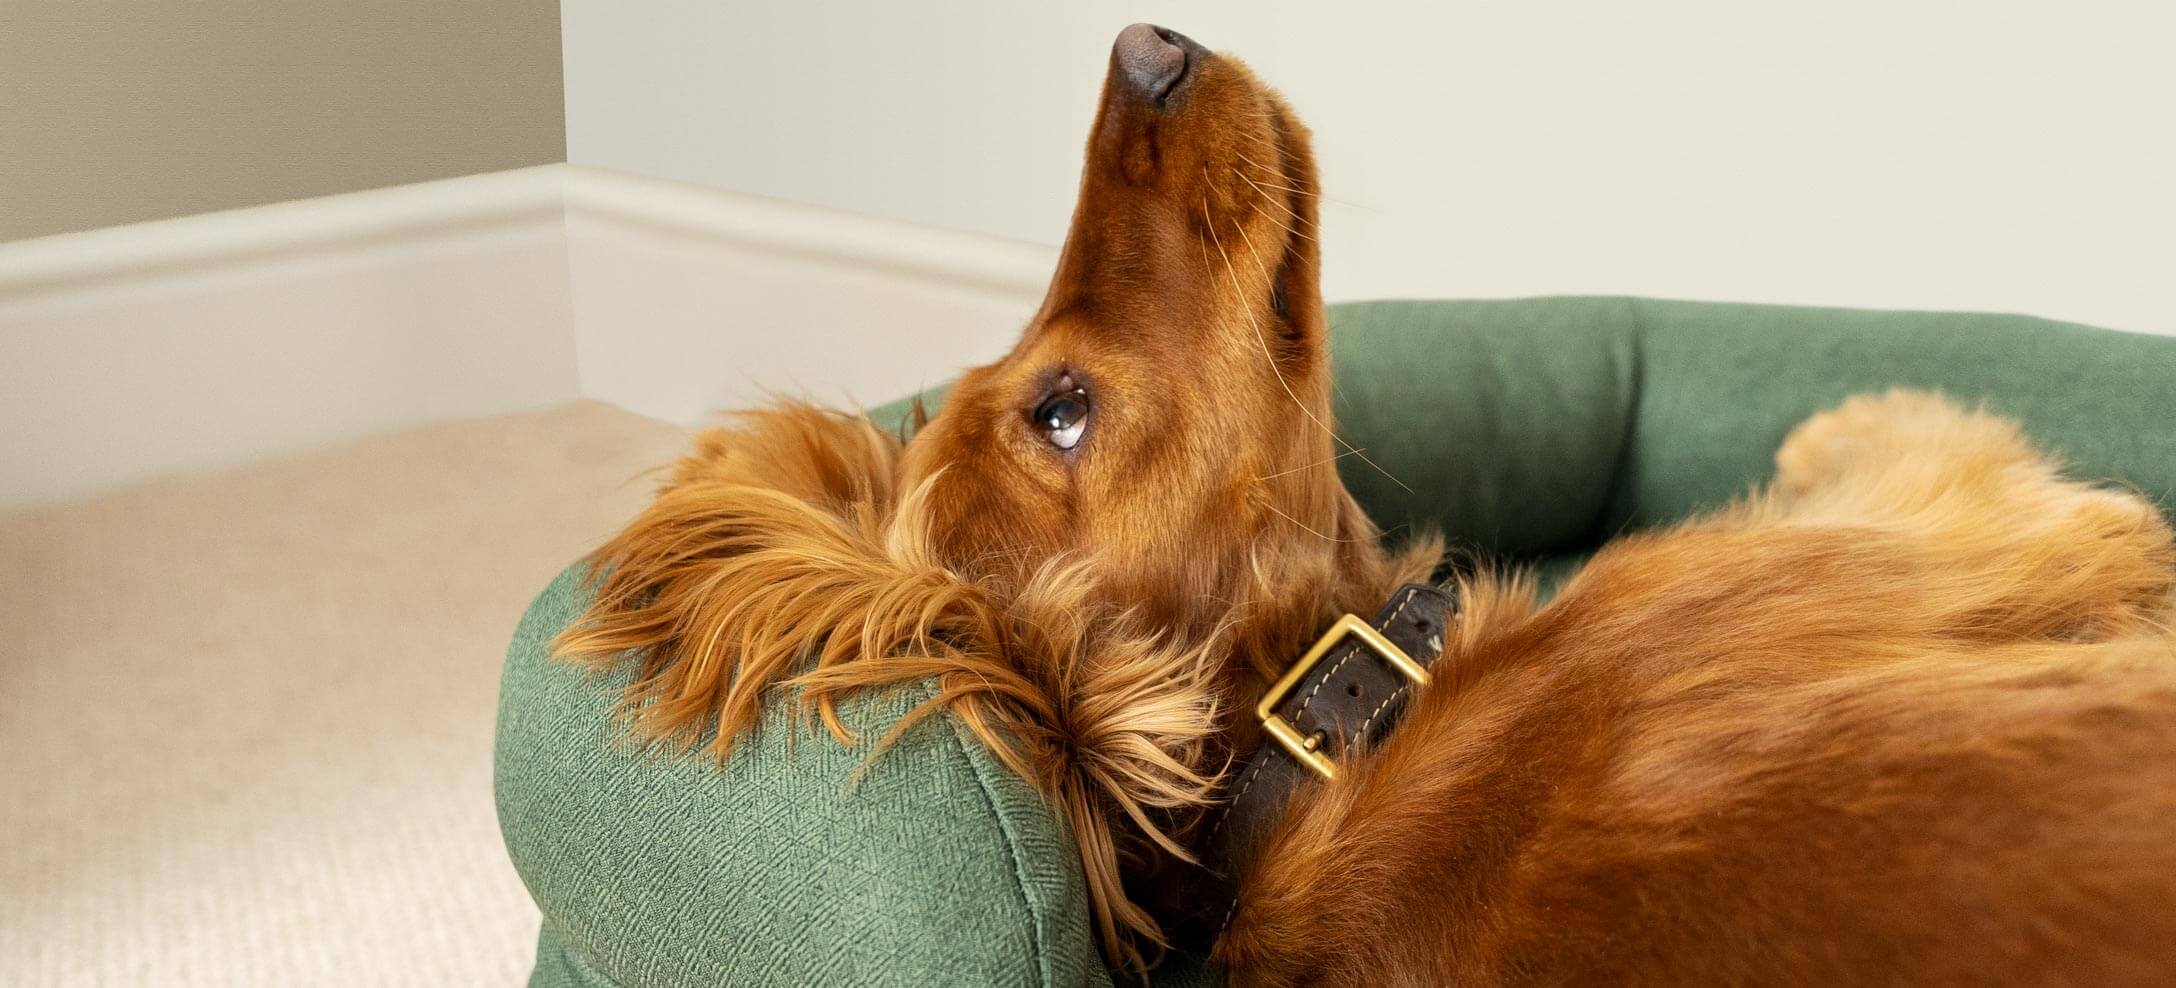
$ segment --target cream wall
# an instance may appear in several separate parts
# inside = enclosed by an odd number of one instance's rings
[[[0,241],[562,161],[565,147],[557,5],[553,0],[278,0],[9,0],[0,6]]]
[[[1247,58],[1312,121],[1330,195],[1325,211],[1326,279],[1332,297],[1600,292],[1848,305],[2012,310],[2147,331],[2176,331],[2176,57],[2176,7],[2157,0],[2070,2],[1593,3],[1394,3],[1307,7],[1242,3],[721,4],[703,0],[564,0],[569,160],[1048,245],[1060,237],[1109,40],[1128,21],[1155,20]]]

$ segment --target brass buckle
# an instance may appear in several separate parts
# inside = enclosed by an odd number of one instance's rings
[[[1264,730],[1298,760],[1327,780],[1336,778],[1335,765],[1320,748],[1323,735],[1302,736],[1296,727],[1275,711],[1321,659],[1349,635],[1357,638],[1418,687],[1430,684],[1428,672],[1405,652],[1365,621],[1353,614],[1346,614],[1331,626],[1303,656],[1271,687],[1258,704],[1256,712]]]

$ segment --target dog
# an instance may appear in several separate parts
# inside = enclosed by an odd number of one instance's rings
[[[2176,975],[2176,561],[2168,525],[2140,496],[2069,480],[2010,422],[1926,393],[1861,396],[1801,424],[1778,450],[1773,483],[1720,513],[1609,543],[1544,607],[1518,575],[1467,572],[1433,683],[1416,694],[1398,730],[1289,802],[1218,931],[1212,954],[1235,984],[2166,982]],[[1368,612],[1401,584],[1428,579],[1444,555],[1437,538],[1390,548],[1338,479],[1347,449],[1333,431],[1309,130],[1245,65],[1166,29],[1135,24],[1115,42],[1071,223],[1047,296],[1010,353],[961,377],[933,417],[917,407],[909,440],[856,415],[785,402],[702,434],[643,513],[593,555],[595,602],[555,643],[559,656],[596,666],[638,664],[624,707],[637,733],[724,757],[782,687],[844,743],[835,702],[854,691],[930,680],[936,692],[880,743],[929,715],[953,715],[1049,799],[1076,836],[1099,936],[1114,965],[1147,969],[1184,913],[1205,819],[1263,733],[1248,712],[1276,676],[1339,614]]]

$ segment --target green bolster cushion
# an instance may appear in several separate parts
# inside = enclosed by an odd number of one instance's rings
[[[760,984],[815,985],[1103,985],[1111,983],[1092,940],[1085,890],[1069,837],[1041,799],[948,717],[929,718],[864,766],[868,744],[928,693],[912,689],[862,695],[842,708],[843,719],[866,741],[852,750],[776,708],[722,766],[705,753],[676,756],[635,750],[612,715],[626,672],[595,675],[548,656],[549,640],[585,608],[591,596],[583,566],[563,572],[532,604],[515,634],[502,681],[495,773],[499,817],[508,850],[545,917],[533,985]]]
[[[1652,526],[1720,505],[1770,476],[1774,451],[1792,426],[1852,395],[1895,387],[1931,389],[2018,419],[2037,445],[2061,458],[2076,478],[2119,482],[2159,501],[2166,516],[2176,487],[2176,337],[2128,333],[2025,316],[1942,312],[1903,312],[1633,300],[1640,367],[1635,439],[1617,476],[1605,528]]]

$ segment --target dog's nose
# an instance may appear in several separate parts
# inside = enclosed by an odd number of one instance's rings
[[[1114,43],[1113,58],[1125,81],[1138,95],[1153,100],[1161,100],[1186,74],[1190,54],[1204,50],[1197,43],[1177,32],[1148,23],[1136,23],[1124,29]]]

